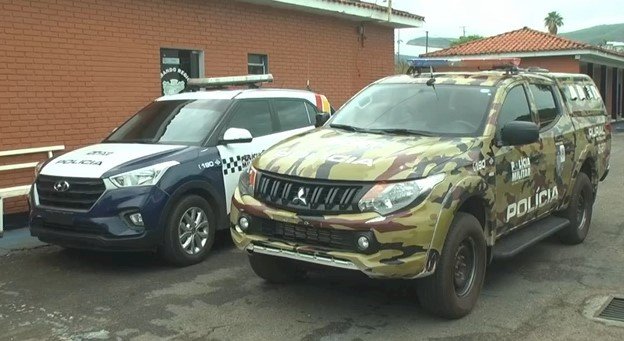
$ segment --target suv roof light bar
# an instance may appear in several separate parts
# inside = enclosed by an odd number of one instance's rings
[[[417,75],[421,74],[420,70],[424,68],[445,67],[451,68],[455,67],[476,68],[480,70],[484,70],[501,69],[507,71],[507,73],[518,73],[521,58],[474,58],[468,59],[456,58],[442,59],[420,58],[410,59],[409,64],[408,74]]]
[[[221,77],[199,78],[192,78],[188,80],[188,86],[191,87],[214,88],[222,88],[226,86],[244,85],[248,85],[251,87],[258,87],[260,83],[264,83],[273,82],[274,78],[273,78],[272,74],[263,74],[259,75],[253,75],[235,76]]]

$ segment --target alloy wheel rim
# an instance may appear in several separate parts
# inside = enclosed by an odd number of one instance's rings
[[[208,219],[204,211],[198,207],[191,207],[185,211],[180,220],[178,226],[178,232],[179,242],[185,252],[190,255],[195,255],[201,252],[206,246],[209,236],[209,227]]]
[[[458,297],[466,296],[470,291],[473,285],[476,275],[476,267],[477,263],[476,258],[476,248],[474,240],[470,237],[462,241],[456,251],[454,269],[454,284],[455,292]]]

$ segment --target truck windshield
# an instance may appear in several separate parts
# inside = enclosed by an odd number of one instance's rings
[[[214,128],[217,122],[231,101],[220,99],[206,100],[175,100],[155,101],[141,110],[112,133],[104,142],[113,143],[144,143],[167,144],[198,145],[203,141]]]
[[[441,84],[437,85],[415,84],[376,84],[367,88],[357,95],[336,113],[329,125],[338,129],[394,134],[408,134],[432,136],[474,136],[480,132],[484,124],[488,108],[495,91],[493,87]]]

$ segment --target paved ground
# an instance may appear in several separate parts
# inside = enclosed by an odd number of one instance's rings
[[[595,207],[592,229],[585,243],[575,247],[563,246],[553,239],[543,242],[510,261],[494,263],[488,270],[484,291],[476,310],[460,321],[445,321],[430,317],[420,309],[408,282],[374,281],[349,272],[334,272],[314,275],[305,283],[289,286],[269,286],[253,275],[247,264],[245,255],[233,248],[226,235],[221,235],[215,251],[204,264],[181,269],[162,266],[148,254],[108,254],[66,251],[54,246],[40,245],[19,234],[24,231],[10,231],[0,243],[0,339],[71,339],[75,340],[112,339],[154,340],[159,339],[254,339],[307,340],[448,339],[493,339],[624,340],[624,327],[597,322],[588,318],[609,294],[624,294],[624,219],[622,188],[624,176],[624,135],[617,135],[614,144],[611,175],[602,185]]]

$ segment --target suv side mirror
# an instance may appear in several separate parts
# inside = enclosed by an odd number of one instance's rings
[[[317,128],[322,126],[327,122],[330,117],[330,114],[328,113],[323,112],[321,113],[317,113],[315,116],[315,127]]]
[[[502,128],[501,133],[501,139],[504,145],[523,145],[533,143],[539,141],[539,127],[534,122],[518,121],[513,121],[508,123]]]
[[[253,138],[251,134],[247,129],[230,127],[226,130],[223,136],[219,141],[220,144],[246,143],[251,142]]]

